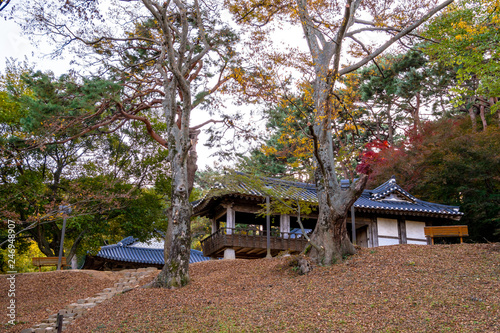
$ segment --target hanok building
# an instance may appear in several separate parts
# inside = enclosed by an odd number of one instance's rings
[[[266,256],[268,245],[273,256],[283,251],[294,253],[301,252],[308,243],[301,230],[295,214],[271,215],[269,238],[267,236],[266,217],[258,213],[265,207],[266,195],[255,186],[244,180],[228,185],[218,186],[224,190],[214,188],[202,199],[193,203],[194,215],[209,217],[212,225],[212,234],[202,241],[203,256],[215,258],[258,258]],[[352,207],[347,226],[352,242],[362,247],[373,247],[398,244],[428,244],[423,227],[437,225],[448,224],[452,221],[459,221],[463,214],[459,211],[459,207],[439,204],[419,200],[399,186],[394,178],[392,178],[373,190],[365,190]],[[317,207],[316,185],[269,178],[259,178],[264,186],[282,199],[289,197],[305,202]],[[313,232],[319,212],[313,209],[311,213],[305,216],[301,215],[301,220],[306,233]],[[348,182],[342,182],[343,186],[349,186]]]
[[[155,267],[161,269],[164,265],[164,242],[152,240],[147,242],[140,242],[135,238],[131,236],[125,238],[116,244],[102,246],[99,252],[95,256],[87,255],[82,269],[107,270],[112,270],[133,269],[151,267]],[[189,264],[210,260],[211,258],[203,256],[202,252],[197,250],[191,249]]]

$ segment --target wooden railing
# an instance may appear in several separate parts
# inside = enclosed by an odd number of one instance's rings
[[[219,251],[225,248],[242,248],[267,249],[267,231],[262,231],[257,229],[225,228],[221,228],[200,242],[205,256],[212,256]],[[271,231],[270,236],[270,249],[277,251],[301,252],[305,248],[307,241],[304,235],[286,232]]]
[[[434,237],[460,237],[460,243],[464,242],[463,241],[463,237],[468,236],[468,227],[465,225],[457,225],[453,226],[439,226],[425,227],[424,230],[425,236],[430,237],[433,245],[434,245]]]

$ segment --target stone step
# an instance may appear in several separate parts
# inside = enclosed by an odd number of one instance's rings
[[[59,314],[63,315],[63,323],[62,330],[64,331],[71,323],[75,319],[82,316],[90,309],[119,293],[129,291],[137,287],[140,281],[146,277],[157,273],[158,269],[154,267],[150,267],[148,268],[143,268],[126,270],[118,272],[110,272],[110,275],[118,276],[120,277],[114,285],[114,287],[106,288],[92,296],[84,299],[80,299],[75,302],[68,305],[57,313],[51,315],[41,323],[31,328],[22,330],[21,333],[57,332],[56,327],[55,329],[58,314]]]

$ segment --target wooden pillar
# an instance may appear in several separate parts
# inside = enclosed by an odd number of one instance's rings
[[[280,217],[280,232],[282,233],[281,236],[286,239],[290,238],[289,237],[290,227],[290,215],[286,214],[281,214]]]
[[[271,254],[270,237],[271,230],[270,217],[270,199],[268,195],[266,198],[266,241],[267,253],[266,258],[272,258]]]
[[[426,236],[427,245],[432,245],[431,238],[430,236]],[[433,225],[430,222],[426,221],[425,222],[425,227],[428,227]]]
[[[406,222],[404,218],[398,218],[398,231],[400,244],[407,244],[406,224]]]
[[[232,204],[228,204],[226,207],[226,234],[231,235],[232,233],[232,229],[236,228],[235,227],[235,212],[232,207]]]
[[[370,228],[371,247],[377,247],[379,246],[378,241],[378,231],[377,218],[375,217],[374,216],[371,220],[370,226],[369,230]]]
[[[211,222],[212,234],[216,232],[218,229],[218,224],[216,219],[215,217],[211,219],[210,218]]]
[[[355,244],[356,244],[356,233],[355,216],[355,212],[354,203],[351,207],[351,216],[352,234],[352,243]]]

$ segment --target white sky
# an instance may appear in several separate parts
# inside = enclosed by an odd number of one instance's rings
[[[34,66],[35,69],[45,71],[51,70],[57,76],[67,72],[72,69],[69,60],[63,59],[52,60],[47,54],[53,49],[49,44],[37,48],[31,44],[27,37],[21,34],[21,29],[12,21],[8,21],[4,20],[0,11],[0,72],[3,72],[5,65],[5,59],[12,58],[22,61],[27,58],[29,64]],[[286,26],[281,31],[277,30],[273,35],[273,48],[281,49],[287,46],[292,46],[297,47],[302,50],[307,50],[307,46],[301,28],[297,26],[292,27]],[[211,151],[204,145],[209,137],[202,132],[197,146],[199,170],[203,170],[208,166],[213,167],[215,162],[219,168],[221,163],[216,157],[209,157],[216,151]],[[229,101],[225,103],[226,109],[221,111],[225,113],[230,113],[235,110],[244,111],[254,110],[260,106],[236,106]],[[194,110],[192,120],[192,127],[209,119],[207,112]],[[365,35],[362,39],[367,38],[365,42],[371,40],[378,40],[378,35],[374,33]],[[263,120],[262,123],[258,123],[262,131],[265,131]],[[259,120],[255,115],[251,121],[255,123]],[[249,144],[244,142],[240,142],[240,147]],[[344,60],[350,57],[342,57]],[[222,163],[224,166],[228,163]]]
[[[35,70],[52,71],[57,76],[64,74],[70,70],[71,66],[68,60],[63,58],[55,60],[50,58],[47,54],[52,50],[48,45],[41,48],[34,47],[26,36],[22,35],[22,31],[14,21],[6,21],[0,18],[0,48],[0,72],[4,72],[7,60],[12,58],[18,61],[23,61],[27,59],[29,64],[33,66]],[[208,136],[202,133],[197,149],[198,154],[199,170],[203,170],[208,166],[212,166],[218,159],[210,156],[213,152],[202,145],[208,140]],[[193,120],[193,126],[203,122],[203,118],[199,118]]]
[[[51,71],[57,76],[61,75],[72,69],[70,64],[69,60],[63,58],[53,59],[48,55],[52,49],[51,45],[34,46],[29,40],[27,36],[23,35],[19,26],[12,20],[5,20],[0,13],[0,55],[0,72],[4,71],[6,64],[6,60],[12,58],[18,61],[23,61],[27,59],[29,65],[33,66],[35,70]],[[202,130],[197,147],[199,170],[203,170],[207,167],[219,167],[222,165],[227,165],[227,162],[219,161],[217,157],[210,157],[215,151],[203,146],[209,138]],[[296,45],[298,41],[303,40],[303,47],[306,46],[300,29],[288,29],[277,32],[276,40],[282,48],[285,44],[292,45]],[[196,125],[210,119],[206,112],[197,112],[195,109],[193,113],[192,126]],[[225,113],[229,113],[233,110],[243,110],[248,111],[252,108],[257,108],[257,106],[237,106],[227,101]],[[259,120],[256,116],[250,121],[255,122]],[[242,142],[239,145],[244,147],[247,143]],[[262,122],[262,130],[264,130],[264,122]],[[217,115],[212,118],[216,119]]]
[[[56,75],[60,75],[68,71],[70,68],[69,62],[62,59],[56,60],[50,59],[47,55],[49,49],[45,50],[38,49],[32,45],[26,36],[23,36],[21,30],[17,24],[13,20],[5,21],[0,15],[0,71],[4,71],[7,59],[13,58],[23,62],[26,57],[30,65],[34,65],[35,69],[45,70],[52,70]]]

